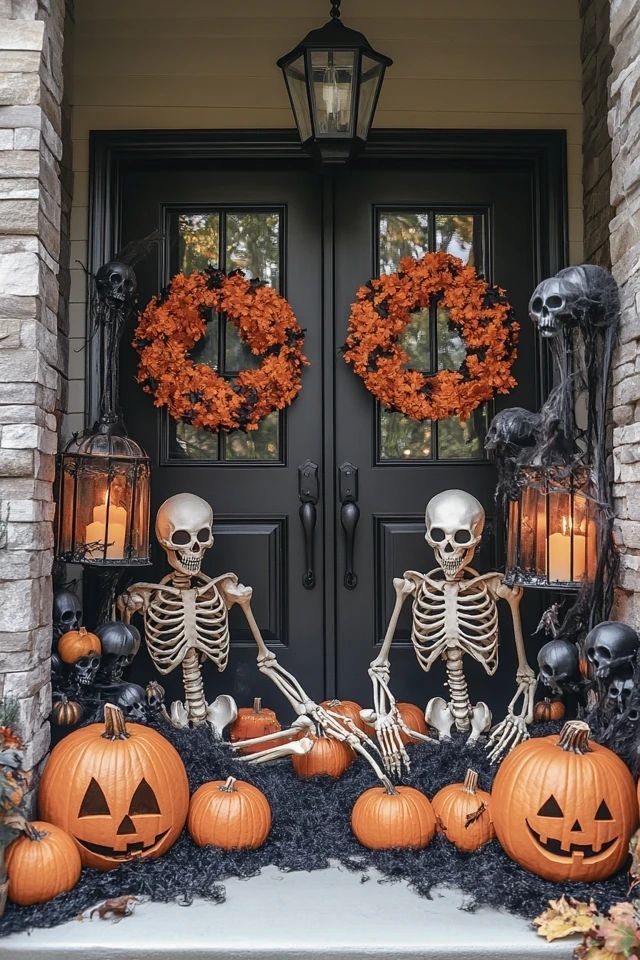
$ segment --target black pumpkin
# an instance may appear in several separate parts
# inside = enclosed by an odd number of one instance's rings
[[[135,626],[119,621],[110,621],[98,626],[95,632],[100,640],[102,647],[102,655],[99,676],[99,680],[104,683],[118,683],[122,678],[123,670],[130,665],[139,649],[141,641],[140,633]]]
[[[127,719],[132,722],[146,722],[147,718],[147,710],[146,693],[144,688],[138,684],[130,682],[125,682],[120,685],[116,697],[116,705],[120,708]]]

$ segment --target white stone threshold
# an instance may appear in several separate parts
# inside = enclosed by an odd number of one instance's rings
[[[351,960],[419,960],[570,960],[574,944],[570,939],[549,944],[538,937],[526,921],[503,912],[487,909],[469,913],[457,909],[463,901],[461,892],[438,887],[430,901],[415,895],[405,883],[377,883],[382,876],[373,870],[367,883],[361,883],[361,875],[335,867],[309,873],[283,873],[274,867],[265,868],[260,875],[249,880],[226,880],[227,900],[221,905],[199,900],[189,907],[152,903],[137,904],[133,915],[116,923],[98,919],[70,922],[58,927],[14,935],[0,940],[0,960],[173,960],[314,960],[324,958]]]

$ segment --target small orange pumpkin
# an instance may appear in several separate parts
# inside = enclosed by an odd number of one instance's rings
[[[434,796],[432,804],[439,826],[446,838],[460,850],[470,852],[478,849],[491,840],[495,835],[489,812],[490,794],[477,788],[478,773],[468,768],[463,782],[445,786]]]
[[[565,712],[565,707],[562,701],[558,700],[552,700],[546,696],[543,700],[535,704],[534,711],[534,721],[540,723],[554,721],[558,721],[564,718]]]
[[[39,788],[39,807],[41,816],[69,833],[77,844],[83,864],[107,871],[133,859],[156,859],[171,847],[184,827],[189,805],[189,790],[186,772],[179,754],[167,740],[149,726],[132,723],[126,725],[121,711],[113,704],[105,704],[105,724],[97,723],[73,731],[55,746],[46,765]]]
[[[602,880],[616,872],[626,860],[630,838],[638,823],[638,804],[633,778],[622,760],[610,750],[599,744],[589,742],[589,727],[585,722],[573,720],[566,723],[559,735],[530,739],[520,744],[504,758],[497,773],[491,792],[490,811],[498,839],[505,852],[515,861],[533,873],[554,882]]]
[[[81,720],[84,713],[84,707],[78,702],[69,700],[67,696],[62,694],[53,701],[51,714],[51,718],[57,726],[68,726],[76,724]]]
[[[343,716],[351,720],[356,727],[366,733],[366,726],[360,715],[362,708],[359,704],[351,700],[344,700],[334,699],[323,701],[320,705],[326,710],[338,715]],[[348,729],[347,724],[344,728]]]
[[[263,707],[260,698],[255,698],[252,707],[243,707],[238,710],[238,715],[230,730],[230,741],[233,742],[251,739],[279,732],[282,728],[274,711]],[[258,752],[275,745],[280,741],[276,740],[269,742],[241,748],[239,752],[246,754]]]
[[[405,702],[399,702],[396,706],[405,724],[411,729],[427,736],[428,730],[425,718],[424,711],[418,706],[414,704]],[[415,743],[419,741],[402,732],[400,734],[403,744]]]
[[[344,773],[354,758],[354,753],[348,744],[330,737],[319,737],[312,734],[306,734],[314,742],[310,751],[302,755],[294,754],[292,758],[293,769],[300,778],[308,778],[321,775],[325,775],[337,779]]]
[[[8,896],[13,903],[26,906],[45,902],[73,888],[79,880],[81,872],[81,861],[79,852],[72,838],[59,827],[43,821],[35,821],[30,825],[34,834],[24,834],[15,839],[8,847],[6,855],[6,865],[9,879]]]
[[[67,664],[74,664],[83,657],[92,654],[102,655],[102,648],[100,640],[94,633],[88,632],[85,627],[81,627],[77,630],[69,631],[61,636],[58,642],[57,651],[61,659]]]
[[[430,843],[436,831],[437,823],[435,814],[431,804],[426,796],[415,788],[404,786],[388,786],[378,786],[368,789],[357,799],[352,811],[351,820],[352,831],[360,843],[369,849],[380,850],[399,848],[424,848]]]
[[[225,781],[208,782],[199,787],[191,799],[187,824],[192,839],[200,847],[210,845],[226,849],[257,849],[263,845],[271,829],[272,815],[269,803],[265,795],[252,784],[230,777]]]

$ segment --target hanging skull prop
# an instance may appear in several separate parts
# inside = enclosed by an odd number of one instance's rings
[[[212,507],[204,499],[189,493],[181,493],[166,500],[160,507],[156,516],[155,530],[158,541],[165,551],[170,565],[176,571],[192,577],[200,572],[204,552],[214,544]]]
[[[141,641],[140,634],[135,626],[117,621],[110,621],[97,627],[95,631],[100,640],[102,647],[102,660],[100,672],[100,682],[111,684],[121,681],[123,672],[132,662],[139,649]]]
[[[457,580],[472,560],[475,550],[481,539],[484,526],[485,514],[483,507],[475,497],[463,490],[447,490],[435,496],[428,502],[425,513],[426,532],[425,539],[434,551],[436,559],[448,580]]]
[[[133,303],[137,287],[137,279],[134,271],[129,265],[116,261],[110,261],[100,267],[95,276],[95,281],[99,296],[105,300],[122,306]]]
[[[568,641],[560,639],[554,639],[545,644],[540,650],[537,657],[540,674],[539,678],[543,684],[559,694],[563,693],[566,688],[580,682],[579,655],[576,645]]]
[[[70,682],[72,686],[77,689],[90,687],[94,683],[100,665],[101,657],[97,654],[93,653],[82,657],[73,665],[70,676]]]
[[[146,697],[144,688],[136,683],[124,683],[120,687],[116,697],[116,704],[123,712],[125,716],[129,721],[137,723],[147,723]]]
[[[594,668],[597,678],[606,680],[614,673],[619,673],[621,667],[632,664],[640,647],[640,640],[636,631],[627,624],[615,621],[604,621],[593,628],[587,636],[585,642],[585,647],[587,658]]]
[[[54,591],[53,600],[53,638],[55,645],[62,635],[67,632],[78,629],[82,619],[82,612],[79,599],[72,591],[65,589]]]
[[[541,336],[546,339],[558,336],[563,330],[586,324],[602,329],[616,322],[619,314],[619,292],[615,281],[608,270],[589,264],[562,269],[556,275],[541,282],[534,291],[529,304],[529,316],[538,328]]]

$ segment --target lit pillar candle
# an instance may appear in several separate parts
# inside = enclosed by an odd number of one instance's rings
[[[549,581],[567,582],[578,581],[584,578],[586,570],[586,536],[579,534],[571,534],[570,525],[563,520],[563,532],[556,532],[549,537],[549,568],[548,577]],[[573,575],[571,567],[571,560],[572,538],[573,540]]]
[[[107,559],[124,559],[125,538],[127,526],[127,513],[125,508],[110,504],[108,514],[108,531],[107,527],[107,508],[106,503],[93,508],[93,522],[87,525],[85,539],[87,544],[100,544],[90,550],[87,555],[88,559],[101,559],[103,555],[104,543],[108,536],[108,544],[106,554]]]

